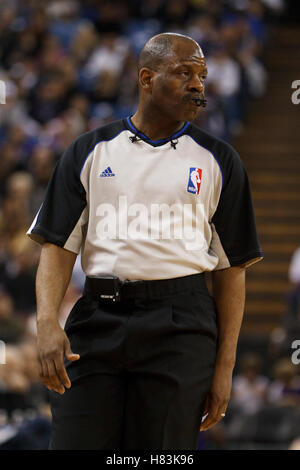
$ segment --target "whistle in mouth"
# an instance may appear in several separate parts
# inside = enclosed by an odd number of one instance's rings
[[[194,98],[193,100],[197,106],[201,106],[206,107],[207,101],[207,100],[200,98]]]

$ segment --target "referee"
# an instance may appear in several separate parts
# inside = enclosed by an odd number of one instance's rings
[[[43,246],[36,279],[38,348],[41,378],[49,390],[52,415],[52,434],[50,449],[171,449],[175,450],[196,449],[199,430],[205,431],[213,426],[225,415],[230,396],[237,342],[243,315],[245,292],[245,268],[263,258],[257,237],[251,197],[246,171],[238,155],[230,145],[202,131],[192,123],[205,101],[204,86],[207,70],[204,56],[198,44],[190,38],[179,34],[164,33],[153,37],[145,45],[139,57],[139,105],[134,115],[93,130],[78,137],[65,152],[56,167],[49,183],[44,201],[27,234]],[[76,257],[80,253],[86,280],[83,295],[73,307],[63,330],[58,323],[58,311],[70,280]],[[207,291],[204,272],[212,272],[212,297]]]

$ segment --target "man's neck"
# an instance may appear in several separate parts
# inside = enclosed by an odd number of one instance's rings
[[[158,140],[170,137],[177,132],[183,127],[184,123],[183,121],[172,121],[163,117],[155,115],[155,113],[138,109],[136,113],[132,116],[131,120],[134,125],[137,129],[148,137],[152,140]]]

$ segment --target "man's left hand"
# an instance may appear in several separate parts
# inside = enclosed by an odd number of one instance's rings
[[[203,416],[207,415],[201,424],[200,431],[205,431],[214,426],[218,422],[223,419],[225,413],[229,402],[231,392],[232,382],[232,368],[218,367],[215,371],[211,387],[207,397],[204,411]]]

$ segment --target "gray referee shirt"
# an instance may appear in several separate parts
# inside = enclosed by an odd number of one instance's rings
[[[248,177],[241,159],[230,145],[206,133],[187,121],[180,131],[169,138],[154,141],[138,131],[128,117],[83,134],[71,144],[59,161],[49,182],[44,201],[27,234],[38,243],[50,242],[75,253],[81,252],[82,267],[87,276],[94,277],[113,275],[121,279],[138,280],[164,279],[178,277],[240,265],[249,266],[263,257],[258,240]]]

